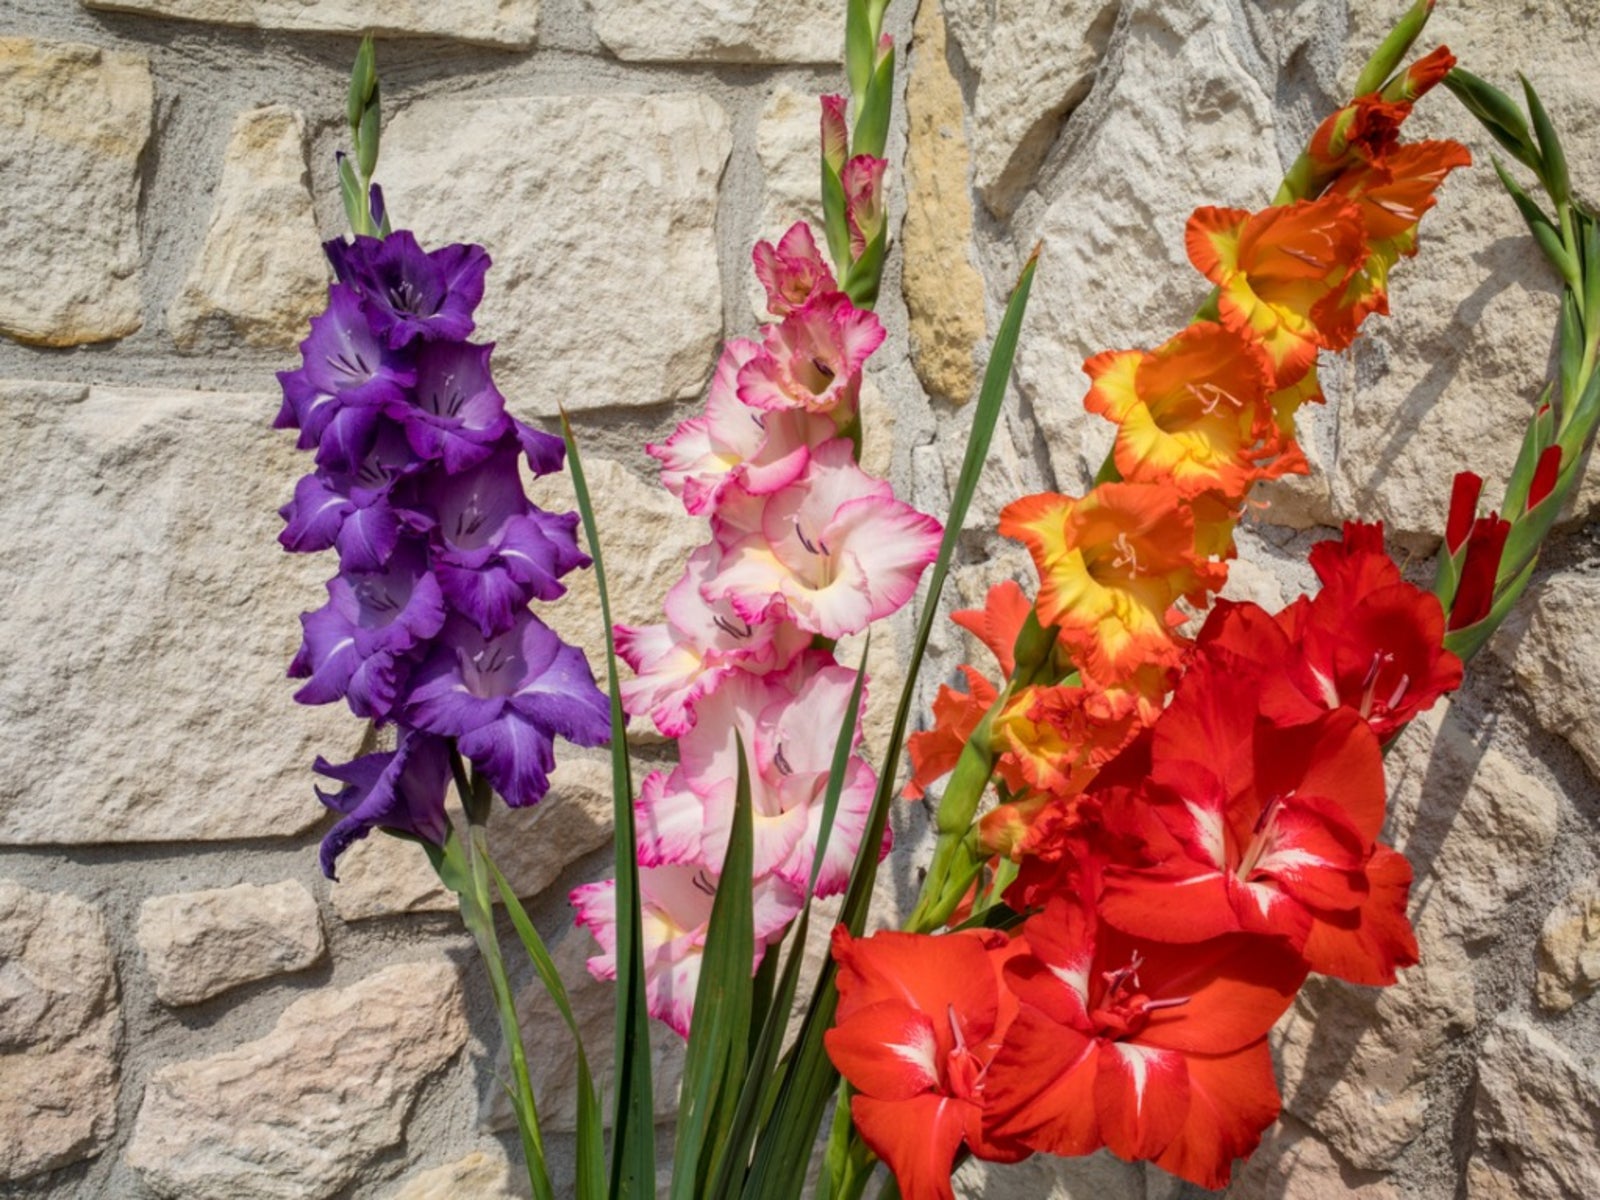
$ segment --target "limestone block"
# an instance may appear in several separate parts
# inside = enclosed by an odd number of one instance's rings
[[[1112,445],[1112,424],[1081,409],[1088,382],[1080,369],[1084,358],[1104,350],[1153,347],[1182,329],[1205,294],[1204,280],[1190,266],[1184,246],[1184,227],[1196,204],[1263,205],[1282,176],[1275,145],[1271,99],[1229,41],[1230,9],[1225,0],[1200,0],[1180,6],[1157,0],[1138,0],[1125,6],[1125,37],[1079,117],[1084,132],[1059,164],[1060,187],[1046,206],[1016,229],[1012,244],[1022,253],[1042,241],[1042,256],[1019,344],[1017,374],[1048,450],[1059,490],[1081,495]]]
[[[258,0],[80,0],[89,9],[136,13],[242,27],[310,32],[441,37],[474,43],[524,49],[535,44],[540,0],[453,0],[445,5],[433,0]]]
[[[551,775],[551,790],[539,805],[515,810],[497,802],[489,818],[488,833],[493,859],[521,898],[537,896],[572,863],[611,841],[612,802],[609,761],[580,757],[568,748]],[[339,860],[339,876],[330,893],[335,912],[347,922],[408,912],[457,910],[457,898],[440,884],[421,848],[412,842],[376,832],[351,847]],[[450,811],[459,828],[464,820],[452,796]]]
[[[68,346],[126,337],[141,326],[140,255],[138,227],[139,161],[151,130],[154,96],[148,61],[141,55],[74,43],[0,36],[0,176],[7,180],[0,206],[0,331],[21,341],[48,346]]]
[[[763,173],[763,192],[756,238],[774,243],[797,221],[807,221],[825,259],[828,255],[822,221],[819,178],[820,132],[820,107],[817,94],[781,85],[773,89],[762,109],[756,136],[757,158]],[[766,295],[747,259],[741,260],[741,272],[753,312],[760,321],[770,320]]]
[[[622,60],[663,62],[702,61],[749,63],[836,63],[843,53],[844,11],[831,0],[586,0],[594,15],[594,30],[606,48]]]
[[[1384,760],[1391,796],[1388,834],[1417,869],[1410,907],[1414,920],[1424,913],[1439,917],[1455,935],[1472,941],[1497,935],[1503,910],[1545,871],[1555,844],[1561,804],[1555,793],[1447,715],[1448,707],[1441,704],[1414,722]]]
[[[161,1067],[150,1078],[125,1157],[149,1189],[161,1197],[226,1196],[236,1200],[325,1200],[358,1179],[367,1163],[402,1140],[406,1118],[423,1081],[450,1060],[465,1042],[468,1032],[458,971],[445,961],[394,964],[349,987],[317,989],[288,1007],[267,1036],[212,1056]]]
[[[269,427],[279,401],[273,396],[0,381],[0,458],[12,483],[0,501],[8,559],[25,565],[0,608],[0,639],[9,649],[8,669],[0,680],[0,722],[10,734],[0,752],[0,844],[75,844],[294,836],[321,819],[308,768],[318,752],[338,761],[354,749],[362,728],[342,708],[297,706],[284,673],[301,636],[295,613],[321,605],[333,562],[326,556],[287,556],[277,544],[278,509],[311,459],[294,451],[292,437]]]
[[[1382,1174],[1357,1170],[1341,1163],[1330,1147],[1294,1118],[1286,1116],[1265,1131],[1261,1144],[1247,1162],[1239,1165],[1227,1194],[1230,1200],[1331,1200],[1336,1196],[1351,1200],[1401,1200],[1402,1193],[1396,1184]]]
[[[309,968],[321,959],[325,949],[320,918],[315,901],[303,884],[289,879],[273,885],[250,885],[150,897],[141,906],[136,936],[161,1001],[174,1006],[197,1004],[243,983]]]
[[[519,1165],[515,1174],[522,1177],[514,1183],[512,1167],[497,1145],[485,1150],[476,1150],[454,1162],[423,1171],[410,1177],[389,1200],[521,1200],[529,1194],[524,1173]]]
[[[300,113],[283,105],[242,112],[234,122],[204,244],[166,315],[169,330],[181,350],[193,351],[234,340],[250,346],[290,349],[307,333],[307,321],[325,307],[327,274],[309,188],[305,154],[305,121]]]
[[[984,281],[974,264],[972,205],[967,182],[971,158],[964,130],[964,110],[960,88],[947,62],[945,26],[937,0],[922,0],[917,10],[912,59],[906,94],[908,137],[906,180],[906,215],[902,229],[903,259],[902,290],[908,311],[911,359],[927,393],[959,406],[975,396],[979,378],[975,354],[986,334]]]
[[[562,405],[571,413],[611,407],[634,408],[695,397],[710,375],[722,326],[722,296],[715,232],[719,180],[732,144],[728,117],[712,99],[692,94],[545,96],[480,100],[429,99],[398,112],[385,130],[383,180],[391,212],[430,246],[453,241],[479,241],[494,258],[475,336],[498,343],[493,364],[499,386],[518,415],[554,417]]]
[[[0,880],[0,1183],[9,1183],[93,1157],[104,1150],[113,1136],[119,1087],[117,1058],[121,1040],[118,988],[104,920],[98,908],[68,894],[35,892],[9,880]]]
[[[1348,1163],[1361,1170],[1384,1170],[1422,1130],[1428,1117],[1428,1083],[1450,1042],[1473,1028],[1476,1021],[1473,985],[1468,958],[1440,920],[1429,917],[1418,923],[1421,964],[1403,971],[1394,987],[1364,988],[1321,977],[1312,978],[1272,1035],[1281,1065],[1281,1086],[1285,1108],[1314,1127]]]
[[[1531,701],[1537,718],[1543,727],[1568,741],[1596,776],[1600,776],[1600,728],[1593,718],[1600,701],[1600,640],[1594,635],[1596,616],[1600,611],[1600,575],[1554,575],[1535,584],[1513,611],[1502,632],[1492,644],[1497,654],[1510,663],[1518,684]]]
[[[1056,139],[1065,116],[1086,97],[1106,49],[1120,5],[1111,0],[946,0],[951,33],[978,79],[973,100],[974,186],[995,213],[1008,215],[1021,192],[1034,182],[1035,172]]]
[[[1595,1181],[1600,1178],[1600,1145],[1593,1133],[1600,1124],[1600,1074],[1577,1054],[1518,1016],[1502,1016],[1483,1045],[1478,1064],[1478,1083],[1474,1108],[1476,1142],[1466,1195],[1469,1200],[1571,1200],[1592,1195]]]
[[[958,1200],[1098,1200],[1102,1198],[1142,1196],[1142,1173],[1139,1165],[1118,1160],[1106,1150],[1087,1157],[1067,1158],[1038,1155],[1017,1164],[995,1164],[969,1158],[951,1177]]]
[[[570,1133],[576,1126],[578,1096],[576,1047],[566,1024],[541,984],[535,980],[516,996],[516,1008],[543,1130]],[[599,1082],[613,1077],[615,983],[592,978],[584,963],[597,948],[585,930],[568,927],[558,944],[551,945],[552,958],[565,985],[594,1078]],[[663,1024],[651,1020],[652,1085],[655,1120],[669,1123],[676,1114],[686,1042]],[[492,1080],[483,1101],[482,1118],[485,1129],[497,1132],[515,1128],[515,1116],[505,1089]],[[503,1044],[497,1055],[496,1078],[509,1077],[508,1054]],[[610,1120],[610,1103],[602,1101],[602,1113]]]
[[[1550,1011],[1565,1012],[1578,1002],[1588,998],[1600,983],[1600,877],[1594,877],[1573,889],[1552,911],[1543,925],[1538,945],[1538,972],[1536,994],[1541,1006]]]
[[[1497,505],[1537,397],[1553,371],[1550,354],[1559,308],[1557,280],[1492,171],[1490,157],[1505,154],[1460,105],[1447,96],[1428,96],[1405,125],[1408,138],[1450,137],[1469,146],[1475,167],[1455,172],[1440,193],[1440,204],[1423,220],[1419,257],[1395,267],[1391,282],[1391,317],[1369,319],[1354,353],[1355,385],[1342,400],[1334,491],[1340,518],[1383,519],[1391,533],[1410,532],[1431,541],[1442,532],[1454,469],[1470,469],[1486,478],[1485,507]],[[1590,82],[1600,34],[1588,11],[1557,2],[1529,6],[1441,5],[1427,29],[1428,40],[1471,53],[1471,70],[1517,95],[1517,71],[1529,71],[1565,145],[1592,144],[1600,126],[1600,99]],[[1394,20],[1394,6],[1378,0],[1350,4],[1351,28],[1343,78],[1352,82],[1362,57]],[[1575,189],[1581,196],[1600,192],[1600,160],[1580,154],[1572,162]],[[1592,513],[1600,492],[1594,481],[1579,493],[1580,510]]]

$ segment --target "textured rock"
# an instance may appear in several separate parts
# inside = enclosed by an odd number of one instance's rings
[[[457,1161],[418,1173],[409,1179],[391,1196],[389,1200],[519,1200],[528,1195],[528,1188],[520,1181],[513,1185],[511,1166],[497,1145],[489,1150],[476,1150]]]
[[[1600,611],[1600,575],[1556,575],[1539,581],[1522,599],[1493,644],[1498,654],[1509,662],[1521,688],[1531,701],[1538,720],[1547,730],[1566,739],[1583,758],[1592,774],[1600,778],[1600,726],[1593,718],[1600,701],[1600,641],[1594,637],[1595,612]]]
[[[1600,1074],[1579,1056],[1519,1017],[1502,1016],[1484,1044],[1478,1063],[1478,1084],[1474,1109],[1476,1144],[1466,1195],[1471,1200],[1577,1200],[1591,1196],[1600,1173],[1600,1145],[1593,1133],[1600,1124]]]
[[[305,122],[300,113],[282,105],[242,112],[234,123],[204,243],[167,315],[168,328],[181,349],[193,351],[214,342],[238,341],[251,346],[291,349],[307,332],[307,321],[325,306],[327,277],[309,187],[305,153]]]
[[[451,38],[469,42],[518,48],[531,47],[536,39],[540,0],[453,0],[445,5],[432,0],[384,0],[380,5],[367,0],[195,0],[81,0],[89,9],[139,13],[236,26],[304,32],[369,33],[380,36],[415,35]]]
[[[955,1173],[953,1179],[955,1193],[959,1200],[1099,1200],[1111,1197],[1142,1196],[1142,1171],[1138,1165],[1120,1161],[1105,1150],[1089,1157],[1065,1159],[1040,1154],[1019,1164],[992,1164],[969,1158]]]
[[[1422,227],[1420,257],[1396,268],[1391,281],[1391,317],[1370,320],[1354,353],[1355,382],[1341,401],[1334,492],[1341,518],[1383,519],[1391,532],[1412,532],[1431,541],[1443,530],[1454,464],[1466,465],[1485,478],[1486,507],[1497,504],[1540,390],[1552,372],[1551,339],[1559,311],[1556,279],[1491,170],[1490,155],[1505,153],[1457,103],[1443,95],[1427,97],[1407,125],[1408,137],[1450,137],[1469,145],[1477,166],[1454,173]],[[1600,54],[1600,29],[1589,6],[1545,0],[1528,6],[1440,5],[1426,37],[1472,55],[1475,71],[1516,92],[1515,71],[1528,70],[1565,144],[1591,144],[1600,128],[1600,98],[1588,82],[1590,66]],[[1367,47],[1375,46],[1394,19],[1394,7],[1379,0],[1350,4],[1351,27],[1343,78],[1352,81]],[[1592,196],[1600,186],[1600,160],[1589,154],[1572,163],[1576,192]],[[1600,494],[1593,482],[1579,501],[1590,512]]]
[[[588,0],[598,38],[620,59],[632,61],[705,61],[751,63],[835,63],[843,53],[844,11],[831,0]]]
[[[611,841],[612,803],[609,762],[581,757],[569,750],[560,759],[548,796],[535,807],[513,810],[497,802],[488,821],[490,847],[496,863],[521,898],[539,895],[573,862]],[[421,849],[414,842],[375,833],[352,846],[339,861],[339,878],[329,893],[335,912],[346,922],[407,912],[457,910],[457,899],[440,884]],[[463,820],[452,799],[452,815],[459,825]]]
[[[118,1055],[121,1040],[118,989],[104,921],[98,909],[68,894],[35,892],[8,880],[0,880],[0,1183],[8,1183],[92,1157],[104,1150],[113,1136],[118,1095]]]
[[[576,1126],[578,1090],[576,1049],[567,1026],[541,984],[535,981],[516,996],[516,1008],[542,1126],[548,1132],[572,1132]],[[612,1078],[615,984],[594,979],[583,964],[597,949],[586,931],[569,927],[550,952],[566,988],[594,1078],[599,1082]],[[676,1113],[686,1045],[683,1039],[659,1022],[650,1022],[654,1111],[657,1122],[670,1122]],[[505,1089],[491,1080],[482,1106],[485,1127],[496,1132],[515,1128],[515,1117]],[[503,1044],[497,1055],[496,1077],[509,1077],[508,1054]],[[603,1101],[602,1110],[609,1122],[610,1104]]]
[[[1060,491],[1076,492],[1087,486],[1111,445],[1112,426],[1080,409],[1088,382],[1079,369],[1084,358],[1103,350],[1154,346],[1186,324],[1205,293],[1203,280],[1189,265],[1183,242],[1185,223],[1196,204],[1262,205],[1280,181],[1271,103],[1252,71],[1240,61],[1229,38],[1230,10],[1225,0],[1200,0],[1180,6],[1157,0],[1134,0],[1127,5],[1126,32],[1094,93],[1078,113],[1084,131],[1052,173],[1061,183],[1047,207],[1014,232],[1013,245],[1023,254],[1039,240],[1044,248],[1018,351],[1018,380],[1047,447]]]
[[[464,1043],[468,1033],[457,969],[436,960],[391,966],[348,988],[316,990],[289,1006],[267,1036],[210,1057],[173,1064],[156,1071],[148,1084],[125,1159],[153,1192],[162,1197],[226,1196],[234,1200],[323,1200],[349,1185],[378,1154],[402,1141],[406,1116],[423,1080],[446,1063]]]
[[[1262,1143],[1249,1160],[1235,1171],[1233,1183],[1227,1190],[1228,1200],[1333,1200],[1334,1196],[1356,1200],[1400,1200],[1402,1194],[1398,1187],[1381,1174],[1361,1171],[1343,1165],[1328,1146],[1292,1117],[1284,1117],[1265,1132]]]
[[[1542,928],[1538,946],[1538,971],[1535,993],[1542,1007],[1555,1012],[1565,1012],[1578,1002],[1588,998],[1600,984],[1600,876],[1586,881],[1563,898],[1547,918]]]
[[[807,221],[823,254],[827,255],[820,203],[819,172],[820,109],[817,95],[781,85],[773,89],[762,109],[756,136],[756,147],[763,178],[762,203],[755,238],[774,242],[796,222]],[[741,260],[741,272],[753,311],[760,320],[769,320],[766,294],[746,259]]]
[[[319,751],[337,760],[353,749],[361,728],[343,709],[298,707],[283,674],[300,638],[294,613],[323,603],[321,583],[333,568],[322,556],[286,556],[274,541],[281,524],[275,512],[310,461],[269,424],[279,402],[273,396],[0,382],[0,459],[11,482],[0,501],[8,560],[32,565],[12,580],[0,614],[0,640],[11,651],[0,687],[0,724],[9,732],[0,755],[0,844],[68,844],[293,836],[323,816],[311,790],[309,765]]]
[[[322,959],[325,947],[316,901],[301,883],[288,880],[265,886],[246,884],[228,888],[154,896],[141,905],[137,937],[160,999],[168,1005],[196,1004],[246,982],[305,969]]]
[[[124,337],[140,328],[139,162],[151,129],[154,96],[148,61],[140,55],[74,43],[0,37],[0,174],[7,182],[0,208],[0,331],[21,341],[50,346],[69,346]]]
[[[946,0],[951,32],[978,78],[973,103],[974,185],[994,212],[1004,215],[1014,206],[1019,192],[1031,185],[1067,114],[1087,96],[1110,37],[1119,7],[1117,0],[1025,0],[1001,5],[980,0]]]
[[[1440,705],[1419,719],[1395,745],[1384,763],[1391,796],[1388,833],[1413,864],[1416,874],[1411,905],[1414,920],[1427,913],[1436,916],[1457,936],[1472,940],[1498,935],[1502,911],[1546,869],[1559,823],[1559,798],[1541,782],[1524,771],[1466,726],[1449,718],[1447,706]]]
[[[1314,1127],[1354,1168],[1383,1171],[1422,1130],[1429,1114],[1428,1083],[1451,1041],[1474,1027],[1476,1020],[1472,977],[1466,956],[1438,919],[1425,919],[1417,926],[1422,964],[1402,972],[1396,985],[1381,989],[1362,988],[1321,977],[1311,979],[1272,1036],[1281,1062],[1281,1084],[1285,1108]]]
[[[715,237],[718,182],[732,144],[727,116],[718,104],[702,95],[547,96],[483,100],[422,100],[396,115],[384,131],[384,186],[390,205],[426,244],[471,240],[486,245],[494,260],[476,336],[496,342],[495,368],[498,385],[521,415],[649,405],[696,396],[710,374],[722,325],[722,297]]]
[[[967,179],[971,160],[964,132],[964,111],[960,89],[946,59],[945,27],[937,0],[922,0],[916,14],[912,64],[906,92],[908,135],[906,178],[907,210],[901,233],[903,252],[902,290],[908,311],[911,359],[927,393],[957,405],[975,397],[979,377],[974,353],[986,334],[984,281],[973,263],[973,214]]]

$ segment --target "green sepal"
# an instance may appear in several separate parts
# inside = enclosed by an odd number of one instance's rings
[[[865,94],[858,93],[858,107],[851,139],[851,156],[868,155],[879,158],[884,156],[893,102],[895,53],[891,46],[872,72]]]
[[[847,7],[845,39],[845,65],[847,78],[853,96],[859,98],[864,94],[872,78],[876,39],[867,0],[848,0]]]
[[[1465,662],[1478,652],[1498,628],[1527,587],[1532,577],[1537,561],[1536,555],[1510,583],[1497,599],[1486,616],[1475,624],[1447,633],[1443,640],[1444,647],[1454,653]]]
[[[681,1087],[670,1200],[703,1200],[721,1158],[728,1153],[727,1136],[733,1122],[740,1086],[745,1081],[751,1017],[754,940],[752,891],[753,863],[752,804],[747,756],[742,736],[736,732],[737,773],[733,823],[708,924]]]
[[[1566,159],[1553,125],[1533,86],[1525,76],[1519,74],[1543,165],[1541,178],[1546,190],[1558,207],[1571,202],[1571,188]]]
[[[1394,72],[1426,25],[1433,7],[1433,0],[1417,0],[1368,59],[1356,81],[1354,95],[1359,96],[1379,91]]]
[[[470,867],[467,860],[464,846],[452,824],[447,830],[445,843],[441,846],[421,839],[415,839],[405,835],[406,840],[415,840],[422,846],[437,877],[447,889],[458,896],[469,895],[473,886]]]
[[[379,155],[381,118],[380,87],[374,82],[368,103],[362,113],[360,122],[355,131],[355,144],[359,170],[363,177],[370,180],[374,173]]]
[[[845,196],[839,175],[822,158],[821,163],[821,195],[823,215],[824,233],[830,256],[836,266],[841,271],[851,262],[850,243]]]
[[[1524,117],[1510,97],[1476,75],[1457,66],[1446,75],[1444,84],[1498,142],[1520,162],[1537,172],[1542,168],[1538,151]]]
[[[377,85],[375,45],[373,38],[368,34],[361,42],[353,64],[347,99],[347,122],[353,138],[358,136],[362,115],[369,97]]]
[[[1540,454],[1554,439],[1554,426],[1552,416],[1547,407],[1550,392],[1548,386],[1539,400],[1532,418],[1530,419],[1508,482],[1501,514],[1506,520],[1515,520],[1523,511]]]
[[[364,191],[349,157],[341,152],[336,159],[340,185],[341,198],[349,226],[353,234],[360,235],[368,233],[371,227]]]
[[[1549,261],[1554,265],[1569,287],[1577,288],[1577,264],[1563,244],[1561,235],[1553,221],[1509,174],[1498,157],[1492,157],[1493,166],[1502,184],[1518,207],[1534,238]]]
[[[1558,370],[1564,419],[1579,393],[1583,364],[1584,326],[1578,293],[1570,288],[1563,291],[1561,306],[1558,360]]]
[[[613,1132],[609,1200],[649,1200],[655,1196],[655,1143],[648,1014],[645,991],[641,910],[631,772],[605,568],[593,506],[574,433],[564,408],[560,418],[570,476],[588,547],[600,603],[606,654],[607,685],[610,699],[616,922],[616,1000]]]
[[[841,288],[857,308],[870,309],[876,305],[888,244],[888,223],[886,219],[884,224],[864,249],[860,258],[853,261],[843,274]]]
[[[1579,341],[1579,354],[1583,344],[1591,344],[1600,339],[1600,226],[1593,216],[1579,209],[1575,209],[1576,241],[1581,253],[1584,285],[1581,294],[1584,333]]]

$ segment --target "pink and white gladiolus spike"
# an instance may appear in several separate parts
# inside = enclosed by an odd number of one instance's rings
[[[702,595],[721,558],[715,544],[700,547],[690,555],[684,574],[665,596],[666,623],[642,627],[617,626],[615,631],[617,651],[637,676],[620,684],[623,707],[632,716],[648,714],[664,736],[678,738],[695,726],[694,704],[730,674],[761,674],[787,668],[811,641],[811,634],[785,621],[747,623],[726,599],[710,603]]]
[[[742,367],[763,352],[759,344],[746,338],[727,342],[710,385],[704,414],[683,422],[663,444],[648,444],[645,451],[661,463],[661,484],[681,499],[690,515],[704,515],[714,509],[728,485],[736,483],[753,494],[766,494],[791,484],[806,467],[811,447],[838,434],[832,418],[800,408],[769,412],[753,409],[740,401],[737,392],[737,375]]]
[[[833,292],[817,296],[779,321],[765,327],[761,351],[737,370],[737,395],[744,404],[760,410],[804,409],[816,413],[831,413],[841,427],[854,416],[864,363],[886,337],[884,328],[872,312],[856,308],[843,293]]]
[[[681,765],[669,774],[658,771],[646,780],[636,807],[640,863],[655,865],[693,861],[721,862],[726,855],[736,803],[737,733],[747,746],[753,816],[753,874],[758,878],[772,873],[801,891],[807,886],[822,827],[823,804],[837,736],[845,717],[856,674],[821,651],[804,655],[790,670],[765,676],[733,675],[699,704],[696,728],[680,740]],[[824,861],[818,875],[817,896],[843,891],[868,820],[877,779],[864,759],[850,758]],[[890,847],[886,836],[879,855]]]
[[[814,449],[806,472],[791,486],[766,498],[731,491],[713,519],[713,534],[723,553],[719,570],[702,588],[708,603],[727,599],[741,618],[752,623],[785,616],[802,629],[831,639],[848,635],[899,609],[911,598],[922,572],[936,558],[942,529],[938,521],[895,499],[890,484],[867,475],[854,463],[851,443],[837,438]]]
[[[812,232],[806,222],[796,222],[775,245],[766,241],[758,242],[752,252],[754,270],[767,295],[769,313],[781,318],[800,308],[813,298],[838,290],[834,275],[817,246]]]
[[[715,872],[699,863],[639,869],[646,996],[648,1013],[687,1039],[717,881]],[[606,880],[574,888],[568,900],[577,909],[576,924],[588,928],[601,947],[601,953],[587,959],[587,968],[596,979],[616,978],[616,931],[615,880]],[[758,967],[768,943],[780,938],[801,907],[801,894],[773,876],[754,884],[755,941],[752,972]]]
[[[884,177],[888,160],[868,155],[858,155],[847,162],[841,175],[841,183],[844,191],[852,257],[858,259],[882,230],[885,216]]]

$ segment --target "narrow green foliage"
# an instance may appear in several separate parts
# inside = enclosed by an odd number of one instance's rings
[[[613,623],[599,534],[575,436],[564,409],[560,418],[573,487],[593,565],[604,628],[607,680],[610,699],[616,901],[617,1019],[615,1029],[615,1101],[609,1195],[612,1200],[647,1200],[655,1195],[655,1168],[653,1103],[643,957],[642,924],[631,774],[613,633]]]
[[[1359,96],[1379,91],[1398,67],[1424,28],[1432,12],[1433,0],[1416,0],[1413,5],[1369,58],[1358,78],[1354,88],[1354,95]]]
[[[858,97],[865,93],[872,76],[876,34],[867,0],[848,0],[846,17],[845,56],[846,75],[852,94]]]
[[[866,246],[861,257],[851,263],[843,273],[841,288],[857,307],[871,310],[876,303],[884,262],[887,252],[888,226],[886,221],[872,241]]]
[[[1480,621],[1470,626],[1447,633],[1444,639],[1444,646],[1465,661],[1470,660],[1487,642],[1525,590],[1531,580],[1537,561],[1536,554],[1497,598],[1489,613]]]
[[[821,162],[821,187],[824,233],[830,256],[835,263],[850,263],[850,240],[846,212],[845,196],[840,178],[824,158]]]
[[[1548,402],[1550,392],[1548,388],[1541,397],[1533,419],[1529,421],[1520,449],[1507,485],[1505,502],[1500,513],[1506,520],[1515,520],[1525,508],[1531,482],[1540,455],[1553,439],[1553,423],[1545,406]],[[1441,594],[1441,600],[1448,606],[1449,601]],[[1441,570],[1447,556],[1441,556]]]
[[[754,948],[752,880],[753,868],[751,792],[746,751],[742,736],[735,733],[738,763],[734,820],[709,921],[698,984],[680,1098],[670,1200],[702,1200],[720,1158],[728,1153],[727,1137],[734,1120],[740,1086],[745,1082],[752,1004],[752,974]]]
[[[1565,156],[1554,128],[1534,88],[1525,76],[1518,75],[1522,84],[1542,163],[1541,178],[1547,192],[1560,209],[1571,201],[1570,180]]]
[[[1513,101],[1506,94],[1472,73],[1458,67],[1446,74],[1444,84],[1480,122],[1491,135],[1520,162],[1537,172],[1542,170],[1539,153],[1525,119]]]
[[[895,52],[890,48],[872,71],[867,88],[858,94],[858,107],[851,142],[851,154],[883,157],[892,108],[894,81]]]

